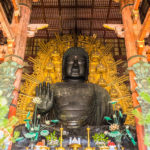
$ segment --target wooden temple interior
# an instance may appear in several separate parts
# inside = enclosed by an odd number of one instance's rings
[[[61,41],[61,37],[66,35],[92,37],[98,39],[104,46],[108,45],[112,45],[111,54],[116,62],[122,60],[123,63],[117,64],[117,76],[127,76],[127,80],[124,82],[130,91],[133,104],[133,108],[137,108],[137,110],[141,112],[137,98],[136,83],[134,79],[135,75],[132,71],[128,71],[127,68],[132,66],[142,60],[143,61],[149,63],[150,59],[150,1],[148,0],[0,0],[0,64],[6,61],[10,55],[11,59],[19,64],[24,66],[23,69],[19,69],[16,73],[17,78],[14,83],[15,89],[13,93],[14,97],[11,104],[17,105],[17,100],[19,92],[20,86],[24,83],[26,78],[22,78],[22,74],[26,74],[31,75],[33,72],[34,61],[28,61],[35,58],[40,50],[39,42],[46,43],[52,39],[56,39]],[[138,146],[139,150],[148,150],[148,147],[144,143],[144,127],[138,124],[137,119],[135,119],[135,123],[137,131]],[[9,113],[9,117],[16,114],[17,110],[13,110]]]

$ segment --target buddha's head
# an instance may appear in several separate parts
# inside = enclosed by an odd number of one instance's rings
[[[64,53],[62,65],[62,79],[65,81],[70,79],[73,80],[81,80],[86,81],[88,79],[89,69],[89,60],[88,53],[82,48],[77,47],[74,47],[70,48]]]

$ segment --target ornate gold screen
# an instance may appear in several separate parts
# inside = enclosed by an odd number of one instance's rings
[[[61,82],[62,57],[64,52],[69,48],[74,46],[74,41],[72,35],[66,35],[61,37],[56,35],[56,39],[52,39],[45,45],[43,41],[39,44],[40,48],[36,58],[34,59],[30,57],[29,60],[34,63],[33,69],[34,69],[32,75],[24,74],[22,76],[25,80],[25,82],[21,88],[21,94],[19,95],[17,107],[17,116],[19,119],[19,123],[25,123],[23,122],[29,110],[33,115],[34,108],[34,104],[32,103],[32,99],[35,95],[35,87],[40,83],[44,81],[52,83]],[[117,77],[117,65],[121,64],[123,61],[119,59],[116,63],[111,53],[112,45],[103,46],[99,39],[97,41],[95,36],[90,37],[86,36],[78,36],[78,46],[85,48],[89,55],[90,60],[89,69],[90,74],[89,75],[88,81],[99,85],[103,87],[110,93],[112,100],[116,100],[120,104],[123,109],[124,113],[128,114],[126,124],[134,125],[134,118],[132,114],[132,108],[133,110],[131,96],[129,90],[123,82],[129,80],[127,76]]]

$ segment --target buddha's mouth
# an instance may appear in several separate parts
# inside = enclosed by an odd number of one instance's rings
[[[79,74],[80,70],[79,72],[79,68],[72,68],[71,72],[72,70],[72,74]]]

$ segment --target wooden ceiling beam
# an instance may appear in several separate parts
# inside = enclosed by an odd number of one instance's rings
[[[48,38],[46,36],[38,35],[36,36],[35,37],[35,38],[46,39]],[[105,40],[110,39],[116,39],[116,37],[107,37],[106,35]],[[56,36],[55,35],[51,35],[49,41],[51,38],[55,38]],[[104,38],[102,37],[97,35],[98,38]],[[106,41],[105,43],[107,43]],[[85,34],[84,33],[84,35],[85,35]]]
[[[107,9],[110,7],[108,5],[104,5],[102,6],[94,6],[93,10],[94,9]],[[66,8],[70,9],[74,8],[75,10],[76,6],[75,5],[69,6],[71,5],[66,6],[68,5],[64,6],[61,5],[61,8]],[[55,5],[44,5],[44,8],[57,8],[59,7],[57,5],[53,6]],[[32,5],[32,9],[39,9],[43,8],[41,5]],[[91,9],[91,6],[86,6],[78,5],[77,8],[80,8],[85,9],[83,8],[87,9]],[[111,9],[119,9],[120,11],[120,6],[118,5],[119,6],[115,5],[117,6],[111,6]]]
[[[90,18],[92,17],[88,18],[80,17],[81,18],[76,18],[78,20],[95,20],[99,21],[102,20],[106,20],[106,18],[92,18],[94,17]],[[123,19],[121,18],[108,18],[107,21],[112,21],[110,20],[116,21],[120,21]],[[75,20],[75,18],[76,17],[70,17],[72,18],[66,17],[62,17],[62,20]],[[31,19],[32,21],[35,20],[39,20],[43,18],[38,17],[32,17],[31,15]],[[58,20],[61,18],[57,17],[53,18],[48,18],[47,16],[47,20]]]
[[[93,31],[105,31],[114,32],[115,35],[115,32],[113,31],[108,30],[110,29],[100,28],[93,28]],[[48,27],[47,30],[52,31],[59,31],[59,28],[52,28]],[[77,28],[82,31],[82,30],[86,30],[90,31],[90,28]],[[74,29],[72,28],[63,28],[63,30],[69,30],[69,31]],[[44,30],[44,29],[43,28],[43,30]],[[117,36],[116,35],[116,37],[117,37]]]

